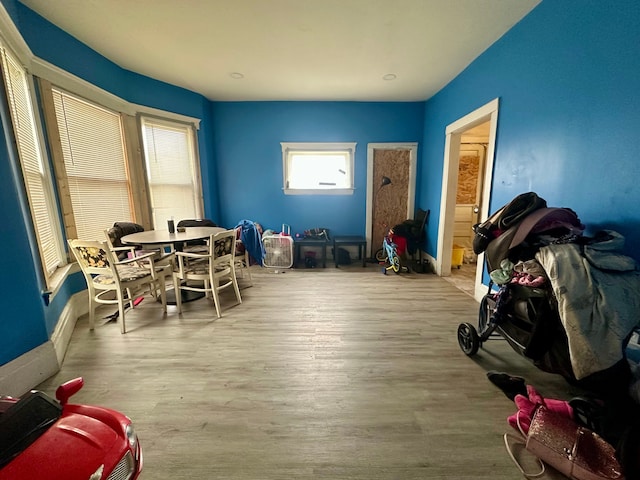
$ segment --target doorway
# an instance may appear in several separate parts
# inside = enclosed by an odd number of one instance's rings
[[[366,235],[368,256],[371,258],[382,245],[382,240],[387,229],[408,219],[413,218],[415,203],[415,193],[417,162],[417,143],[377,143],[368,145],[367,161]]]
[[[446,129],[444,165],[440,216],[438,234],[438,257],[436,261],[436,273],[444,277],[452,276],[452,256],[454,245],[465,248],[464,256],[472,270],[467,276],[467,282],[473,284],[463,288],[479,301],[485,293],[482,281],[484,255],[474,256],[470,244],[472,237],[471,226],[488,215],[495,146],[498,108],[498,98],[491,102],[449,125]],[[477,168],[477,175],[460,176],[461,166],[470,169]],[[472,167],[474,160],[465,157],[476,157],[478,167]]]

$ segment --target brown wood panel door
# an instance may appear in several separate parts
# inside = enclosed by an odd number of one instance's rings
[[[373,159],[373,187],[372,220],[372,254],[382,247],[383,238],[387,230],[407,219],[410,170],[410,151],[401,149],[375,149]],[[388,177],[392,182],[383,186],[382,181],[383,177]]]

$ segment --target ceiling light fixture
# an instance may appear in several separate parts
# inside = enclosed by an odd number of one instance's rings
[[[382,78],[384,79],[382,80],[389,81],[394,80],[398,77],[394,74],[390,73],[389,74],[385,74]]]
[[[232,72],[231,74],[230,72],[230,77],[234,79],[240,79],[244,78],[244,75],[242,73],[236,72]]]

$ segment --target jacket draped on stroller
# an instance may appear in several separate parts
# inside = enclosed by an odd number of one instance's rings
[[[502,335],[516,351],[531,360],[541,370],[562,375],[569,381],[593,390],[628,386],[630,371],[623,353],[631,333],[640,325],[640,273],[634,260],[620,253],[625,240],[618,232],[601,231],[591,238],[583,236],[584,227],[573,210],[566,208],[548,208],[545,201],[532,192],[517,197],[482,224],[476,226],[475,253],[485,252],[485,259],[491,280],[488,293],[481,302],[478,330],[467,322],[458,327],[458,340],[463,351],[468,355],[474,355],[482,343],[494,334]],[[495,292],[494,284],[500,288]]]

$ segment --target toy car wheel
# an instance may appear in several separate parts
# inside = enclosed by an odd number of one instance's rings
[[[395,255],[391,258],[391,265],[394,272],[394,273],[399,274],[402,270],[402,265],[399,256]]]
[[[478,352],[480,344],[480,339],[474,326],[469,323],[461,323],[458,327],[457,334],[458,342],[461,349],[467,356],[473,356]]]
[[[382,262],[386,261],[386,253],[384,249],[379,249],[375,254],[375,258],[378,262]]]

